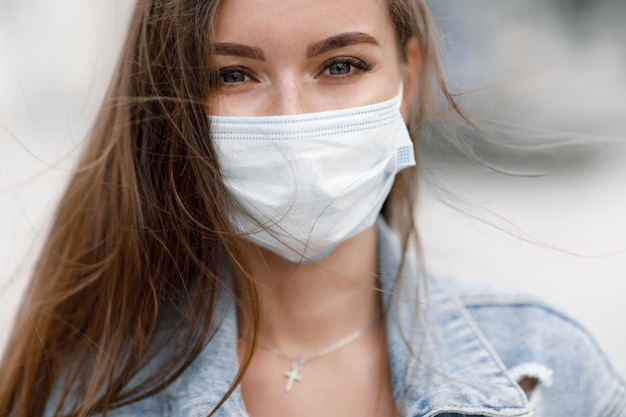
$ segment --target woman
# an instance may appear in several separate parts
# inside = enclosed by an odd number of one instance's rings
[[[428,123],[462,117],[445,86],[436,53],[436,35],[422,1],[382,0],[231,0],[202,2],[139,0],[123,55],[82,159],[63,199],[27,295],[0,372],[0,414],[9,416],[168,415],[182,416],[439,415],[522,416],[537,410],[548,416],[626,416],[626,387],[587,335],[575,323],[531,298],[435,277],[423,278],[412,254],[417,241],[413,216],[416,175],[413,144]],[[447,109],[436,108],[441,96]]]

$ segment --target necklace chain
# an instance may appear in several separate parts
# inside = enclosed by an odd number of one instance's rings
[[[292,389],[294,382],[299,382],[303,380],[303,377],[298,372],[303,368],[304,363],[320,357],[328,355],[342,348],[363,335],[376,323],[380,320],[381,315],[378,315],[364,327],[353,332],[342,339],[319,351],[311,355],[295,357],[290,356],[275,348],[261,344],[257,345],[262,349],[270,353],[275,356],[285,359],[291,362],[291,370],[283,373],[288,379],[285,387],[285,391],[288,392]]]

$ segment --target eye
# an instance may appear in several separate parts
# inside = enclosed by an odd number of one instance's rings
[[[324,64],[323,71],[320,75],[323,76],[337,77],[338,76],[346,76],[356,72],[365,72],[371,70],[372,65],[365,62],[361,60],[352,58],[348,59],[345,58],[341,59],[336,59],[331,61]]]
[[[242,68],[228,68],[226,69],[221,69],[219,72],[219,78],[221,83],[226,84],[236,84],[241,83],[252,80],[251,75],[250,77],[249,72]]]
[[[352,64],[347,63],[335,63],[331,65],[325,70],[324,74],[336,76],[334,75],[344,75],[349,73],[352,72],[353,68]]]

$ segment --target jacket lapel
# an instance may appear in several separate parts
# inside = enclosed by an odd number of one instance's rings
[[[528,414],[526,397],[520,387],[511,379],[502,363],[471,318],[460,301],[450,290],[445,279],[430,276],[426,282],[418,278],[420,273],[415,257],[408,257],[403,270],[400,289],[393,289],[393,282],[399,267],[401,250],[400,243],[384,221],[380,218],[377,224],[379,260],[384,305],[388,307],[387,340],[395,400],[403,416],[420,417],[451,414],[497,416],[523,416]]]

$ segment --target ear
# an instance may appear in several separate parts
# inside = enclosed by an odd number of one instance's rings
[[[413,101],[416,100],[418,79],[420,70],[420,58],[419,45],[417,39],[411,37],[406,44],[406,62],[404,62],[402,67],[403,91],[403,97],[400,110],[405,120],[408,118]]]

